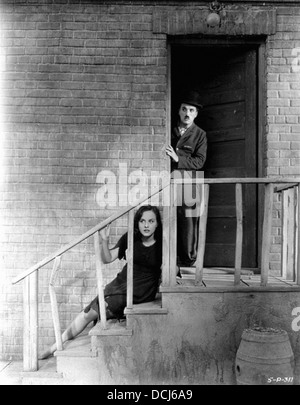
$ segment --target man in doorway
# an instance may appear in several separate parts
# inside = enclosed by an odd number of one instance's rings
[[[207,143],[206,132],[195,124],[194,121],[198,114],[198,110],[202,108],[198,93],[194,91],[189,91],[181,97],[179,111],[179,120],[176,127],[172,130],[171,139],[171,144],[166,149],[166,153],[171,159],[171,172],[179,171],[183,176],[185,172],[189,172],[189,176],[194,178],[197,171],[202,169],[206,159]],[[191,215],[191,211],[194,207],[188,205],[186,199],[181,197],[177,210],[177,262],[179,266],[185,266],[190,267],[195,263],[197,256],[199,219],[199,215]],[[181,192],[186,191],[186,187],[181,187]]]

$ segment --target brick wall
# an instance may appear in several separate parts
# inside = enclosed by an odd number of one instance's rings
[[[267,44],[267,120],[268,124],[265,148],[265,172],[267,176],[300,176],[300,170],[300,11],[299,7],[278,7],[277,14],[277,31],[275,35],[269,37]],[[271,262],[270,266],[274,274],[281,275],[281,224],[282,220],[281,211],[281,195],[276,195],[273,228],[273,241],[270,258]]]
[[[98,189],[97,174],[104,169],[117,173],[120,161],[128,164],[128,172],[138,169],[158,170],[166,165],[162,150],[165,140],[166,68],[166,49],[165,38],[152,35],[152,7],[126,4],[108,4],[104,2],[52,1],[2,1],[1,14],[2,107],[4,111],[2,119],[5,174],[1,197],[1,233],[0,354],[7,359],[21,356],[22,336],[22,284],[11,286],[12,278],[95,225],[113,213],[114,209],[100,209],[96,199]],[[96,294],[93,240],[88,240],[63,256],[57,291],[63,328]],[[47,282],[51,265],[39,271],[40,333],[41,348],[53,342],[54,335],[51,318]],[[112,243],[125,230],[126,220],[119,220],[112,230]],[[107,275],[109,281],[116,269],[112,267]]]
[[[20,358],[22,354],[22,284],[11,286],[12,278],[84,232],[114,212],[113,208],[101,209],[97,202],[97,174],[105,169],[118,173],[119,163],[127,163],[129,171],[141,168],[147,171],[165,169],[166,165],[163,149],[165,141],[166,125],[167,50],[165,35],[152,33],[152,13],[155,2],[50,1],[33,1],[2,1],[0,10],[1,44],[1,141],[2,145],[1,188],[1,224],[0,359]],[[291,70],[292,48],[300,46],[300,15],[297,8],[278,7],[278,33],[268,39],[267,91],[268,127],[265,145],[265,160],[266,174],[297,174],[299,167],[299,75]],[[93,247],[93,240],[88,240],[64,256],[57,288],[62,328],[96,295]],[[40,350],[52,342],[54,338],[47,285],[51,266],[39,271],[40,333]],[[112,230],[112,243],[125,229],[127,220],[119,220]],[[275,270],[279,260],[276,243],[272,252],[272,265]],[[106,274],[107,281],[115,274],[116,268],[112,266]],[[279,228],[274,225],[274,243],[279,235]],[[181,3],[165,2],[171,8]]]

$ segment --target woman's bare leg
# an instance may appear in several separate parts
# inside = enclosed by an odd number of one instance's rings
[[[80,312],[77,316],[62,334],[62,339],[63,343],[74,338],[82,332],[87,326],[90,322],[95,321],[98,317],[98,313],[91,308],[86,314],[84,311]],[[42,354],[39,357],[40,360],[48,358],[50,356],[57,350],[56,343],[47,350]]]

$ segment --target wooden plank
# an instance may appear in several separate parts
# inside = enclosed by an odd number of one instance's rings
[[[103,270],[103,269],[101,257],[100,240],[99,230],[94,235],[94,242],[95,256],[96,268],[97,288],[99,305],[100,315],[100,324],[102,329],[106,329],[107,328],[106,305],[104,294]]]
[[[177,265],[177,188],[175,184],[171,183],[170,190],[170,261],[169,259],[170,265],[170,275],[169,286],[176,285]]]
[[[242,190],[242,186],[239,182],[236,185],[236,220],[237,224],[236,233],[236,238],[235,261],[235,265],[234,284],[236,285],[240,284],[241,271],[242,261],[242,255],[243,233],[243,209]]]
[[[23,371],[38,371],[38,275],[37,271],[32,274],[24,281],[23,292],[23,313],[24,317],[23,324]]]
[[[295,250],[294,252],[295,244],[295,205],[295,192],[293,187],[285,192],[287,194],[288,202],[288,207],[287,214],[288,218],[287,227],[287,265],[286,280],[294,280],[295,276]]]
[[[294,253],[293,260],[293,281],[297,282],[297,270],[298,250],[298,211],[299,205],[298,207],[299,190],[297,186],[295,186],[294,189],[294,226],[293,233],[294,237],[293,240],[293,249]]]
[[[300,183],[300,178],[272,177],[259,178],[245,177],[224,178],[220,177],[221,178],[204,178],[204,184],[233,184],[237,183],[248,184],[270,184],[293,183],[295,182]],[[183,179],[175,178],[170,181],[180,184],[182,181]],[[193,179],[185,179],[185,184],[193,184]]]
[[[198,247],[197,250],[197,259],[195,264],[196,268],[195,275],[195,285],[201,284],[203,279],[203,269],[205,249],[206,239],[206,232],[208,212],[209,196],[209,185],[205,183],[204,188],[204,196],[203,194],[201,205],[203,204],[203,211],[201,208],[201,213],[199,221]]]
[[[271,241],[272,220],[273,206],[273,192],[274,188],[273,184],[267,184],[265,187],[264,212],[263,226],[262,233],[263,231],[262,240],[262,248],[261,271],[261,285],[266,286],[268,282],[269,266],[269,260]]]
[[[267,123],[267,114],[265,113],[267,108],[266,91],[266,84],[267,60],[267,53],[265,41],[261,41],[257,47],[258,51],[257,80],[257,93],[258,97],[257,104],[257,115],[258,119],[257,126],[257,131],[258,141],[256,155],[257,153],[257,173],[258,177],[262,177],[265,172],[265,160],[264,156],[265,152],[265,130]],[[263,215],[263,186],[258,186],[257,189],[258,204],[257,221],[257,244],[258,248],[257,255],[257,263],[261,262],[262,231]]]
[[[234,286],[233,281],[230,286],[206,286],[208,287],[200,286],[190,286],[180,285],[169,287],[161,287],[161,292],[165,294],[166,293],[208,293],[208,294],[217,292],[218,293],[224,293],[235,292],[233,293],[241,292],[245,293],[258,292],[258,293],[265,292],[300,292],[300,286],[295,286],[283,285],[285,284],[270,286],[252,285],[248,286],[241,284],[238,286]]]
[[[247,52],[245,60],[245,146],[244,144],[245,152],[244,156],[245,160],[245,169],[243,174],[246,178],[254,175],[257,176],[258,156],[257,158],[258,142],[257,126],[258,122],[258,99],[257,66],[258,62],[257,49],[252,49]],[[244,222],[245,224],[243,238],[243,243],[245,247],[243,254],[243,263],[251,267],[257,265],[258,248],[257,237],[257,225],[258,211],[259,207],[258,202],[257,187],[249,184],[244,186],[244,214]]]
[[[288,228],[288,214],[287,216],[288,208],[288,198],[287,194],[284,190],[282,193],[282,244],[281,265],[281,273],[282,277],[286,279],[287,275],[287,263],[288,245],[287,240],[288,242],[288,234],[287,236]]]
[[[282,193],[282,262],[282,276],[287,280],[296,280],[296,256],[297,244],[296,240],[297,230],[297,191],[294,187],[292,188],[285,188]]]
[[[54,285],[57,274],[60,266],[61,260],[61,256],[58,256],[54,261],[52,272],[50,277],[49,286],[49,290],[51,306],[52,315],[55,334],[57,348],[58,352],[63,350],[63,344],[59,316],[58,305]]]
[[[169,183],[163,191],[163,243],[162,284],[168,286],[170,281],[170,190],[170,184]],[[165,132],[166,146],[171,145],[171,68],[172,52],[170,43],[167,41],[167,81],[166,98],[167,96],[166,110],[166,114],[167,118],[166,123],[166,134]],[[171,165],[169,156],[165,155],[165,162],[168,174],[170,173]]]
[[[163,255],[162,276],[162,285],[167,286],[169,285],[170,279],[170,185],[169,185],[166,190],[169,196],[168,202],[166,202],[163,208]]]
[[[30,279],[29,277],[24,280],[23,287],[23,371],[37,371],[35,370],[31,370],[31,358],[30,353],[31,353],[30,330],[30,301],[29,297],[30,285]]]
[[[297,285],[300,285],[300,184],[299,182],[297,189],[297,229],[296,227],[297,233],[296,232],[297,237],[297,254],[296,273],[296,281]]]
[[[288,184],[284,184],[277,186],[274,188],[274,192],[280,192],[293,187],[297,186],[297,183],[290,183]]]
[[[134,213],[133,208],[128,214],[128,241],[127,262],[127,308],[132,310],[133,306],[133,262],[134,228]]]

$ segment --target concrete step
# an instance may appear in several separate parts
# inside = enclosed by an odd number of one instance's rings
[[[89,335],[90,329],[86,329],[85,331],[73,340],[69,341],[64,344],[64,350],[55,352],[55,356],[57,363],[57,372],[63,374],[63,381],[65,385],[98,385],[99,383],[97,365],[96,357],[98,353],[92,349],[91,342],[91,338]]]
[[[102,322],[98,322],[95,327],[90,330],[89,334],[92,338],[92,348],[93,346],[93,337],[100,336],[131,336],[132,334],[132,330],[127,328],[127,324],[126,319],[119,320],[115,319],[111,319],[106,322],[106,328],[104,329],[101,323]]]
[[[162,307],[162,303],[160,295],[155,301],[143,303],[141,304],[136,304],[131,308],[126,308],[124,312],[126,316],[127,315],[131,314],[140,315],[149,315],[153,314],[154,315],[167,314],[168,310]]]

